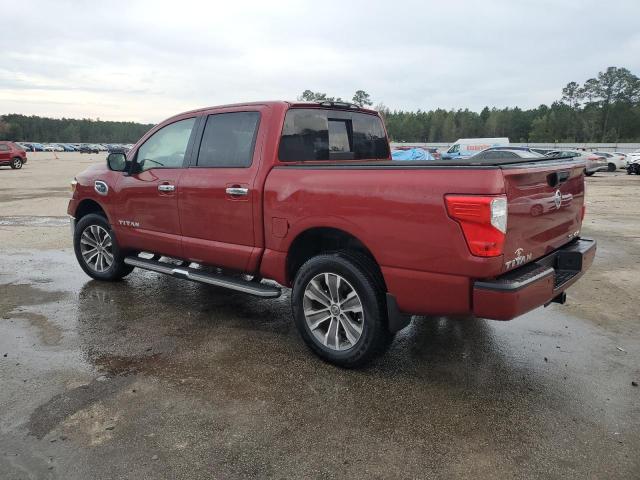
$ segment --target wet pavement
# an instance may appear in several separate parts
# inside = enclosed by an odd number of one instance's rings
[[[640,478],[640,389],[630,385],[640,377],[640,334],[632,327],[622,334],[570,315],[566,307],[554,305],[506,323],[471,319],[415,318],[407,329],[399,333],[389,352],[364,370],[343,370],[321,362],[305,348],[291,321],[288,293],[275,300],[265,300],[137,270],[121,283],[107,284],[89,280],[76,265],[72,250],[17,251],[1,250],[0,259],[0,479],[47,478],[78,479],[129,478]]]

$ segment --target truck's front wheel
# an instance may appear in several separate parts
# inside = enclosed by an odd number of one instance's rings
[[[118,245],[114,234],[106,218],[98,214],[89,214],[79,220],[74,231],[74,248],[76,257],[82,269],[90,276],[95,279],[109,281],[119,280],[131,272],[133,267],[125,264],[123,255]]]
[[[345,367],[355,367],[366,362],[390,344],[389,339],[393,336],[388,332],[385,298],[385,293],[373,263],[366,257],[338,252],[319,255],[308,260],[300,269],[296,275],[292,293],[292,305],[295,323],[302,337],[309,347],[324,360]]]

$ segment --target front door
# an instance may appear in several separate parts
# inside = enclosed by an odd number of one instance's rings
[[[141,250],[181,258],[182,252],[180,236],[181,232],[178,207],[178,186],[186,165],[186,158],[193,135],[196,118],[192,117],[174,122],[160,128],[141,145],[133,157],[135,174],[121,176],[116,186],[118,199],[114,224],[121,246],[128,249]]]
[[[194,148],[194,161],[180,179],[179,207],[182,227],[184,253],[186,258],[195,262],[242,271],[252,270],[251,262],[257,243],[257,235],[263,234],[256,231],[255,222],[261,199],[260,187],[256,181],[260,160],[259,148],[255,149],[261,111],[227,111],[207,116],[200,145]]]

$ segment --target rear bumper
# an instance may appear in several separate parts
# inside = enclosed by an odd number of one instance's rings
[[[509,320],[540,306],[548,304],[579,279],[592,264],[596,250],[596,244],[595,240],[580,238],[540,259],[492,280],[475,281],[473,285],[473,312],[476,316],[490,319],[503,320]]]

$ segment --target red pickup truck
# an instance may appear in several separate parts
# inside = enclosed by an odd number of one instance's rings
[[[294,321],[307,345],[325,360],[344,366],[360,365],[388,346],[395,332],[407,325],[411,315],[471,315],[504,321],[551,302],[564,303],[566,289],[580,278],[594,260],[596,241],[579,237],[584,210],[584,163],[574,159],[510,159],[410,162],[392,162],[384,124],[376,112],[337,102],[310,103],[281,101],[228,105],[186,112],[166,120],[149,131],[128,153],[110,153],[106,164],[91,167],[74,178],[68,212],[72,219],[75,253],[81,267],[91,277],[102,280],[120,280],[135,267],[270,298],[280,296],[280,285],[290,288]]]

